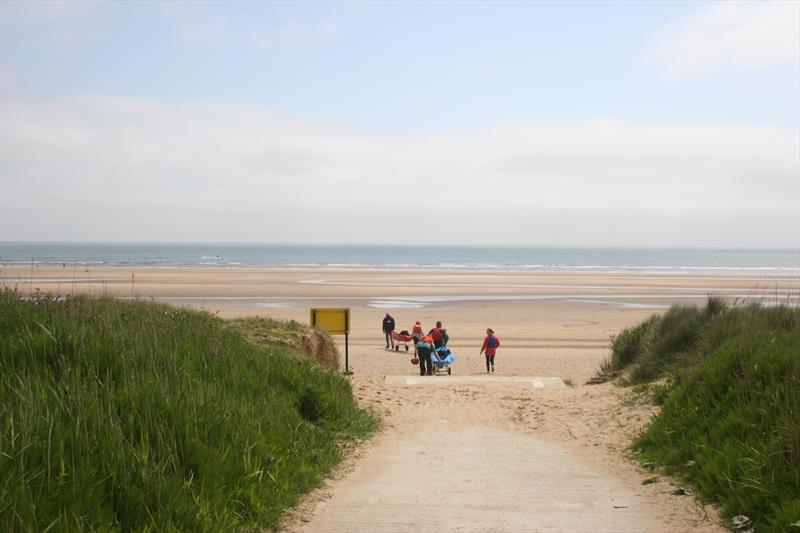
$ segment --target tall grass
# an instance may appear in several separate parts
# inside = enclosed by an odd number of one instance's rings
[[[600,374],[608,376],[620,376],[623,383],[644,383],[691,368],[708,353],[730,338],[739,334],[744,330],[757,331],[774,328],[786,330],[800,327],[797,310],[781,305],[764,307],[757,304],[729,307],[720,298],[710,297],[703,308],[685,305],[675,305],[662,315],[654,315],[638,325],[624,330],[611,338],[611,356],[601,365]]]
[[[674,307],[662,316],[654,317],[620,334],[612,345],[612,357],[605,365],[625,372],[630,382],[644,383],[655,378],[669,377],[665,385],[656,386],[665,405],[649,427],[635,440],[634,447],[645,460],[657,462],[694,483],[702,497],[721,503],[726,516],[747,516],[739,520],[745,528],[754,527],[757,532],[783,532],[800,526],[800,309],[783,306],[765,307],[757,306],[727,307],[711,300],[705,309]]]
[[[315,486],[341,456],[338,444],[364,436],[377,426],[373,416],[356,408],[348,382],[307,359],[296,358],[284,347],[257,348],[214,316],[149,303],[81,298],[56,299],[38,294],[28,300],[7,289],[0,294],[0,395],[2,402],[0,437],[0,530],[7,531],[234,531],[276,527],[282,511],[297,501],[299,495]]]

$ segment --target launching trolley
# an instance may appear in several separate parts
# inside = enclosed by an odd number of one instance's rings
[[[396,331],[391,331],[391,336],[395,343],[395,351],[399,351],[401,343],[403,344],[407,353],[410,349],[409,344],[410,342],[413,347],[413,337],[406,331],[404,330],[399,333]]]

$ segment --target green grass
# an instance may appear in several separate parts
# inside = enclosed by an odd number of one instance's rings
[[[646,321],[632,328],[625,329],[619,335],[611,337],[611,357],[605,361],[601,367],[601,372],[605,374],[616,374],[630,365],[638,358],[643,351],[645,337],[653,328],[654,323],[659,320],[659,316],[655,315]]]
[[[630,388],[630,392],[623,397],[623,403],[627,405],[632,405],[645,403],[649,404],[662,405],[665,403],[674,387],[674,381],[670,379],[659,382],[647,383],[640,383],[635,385]]]
[[[0,531],[248,531],[276,527],[283,511],[320,481],[341,456],[343,446],[370,433],[378,425],[375,416],[356,408],[349,382],[306,358],[298,358],[285,347],[257,348],[215,316],[150,303],[81,298],[57,300],[40,294],[26,300],[7,290],[0,293],[0,390],[2,417],[0,432]]]
[[[600,374],[609,377],[618,377],[622,384],[647,383],[657,379],[684,372],[702,361],[706,355],[734,336],[746,331],[755,332],[767,329],[789,330],[800,329],[800,312],[795,308],[779,305],[764,307],[757,304],[729,307],[721,299],[711,297],[704,308],[682,305],[674,305],[663,315],[654,315],[636,326],[627,329],[611,339],[611,356],[601,365]]]
[[[604,370],[612,368],[628,377],[626,383],[636,383],[632,395],[646,395],[664,407],[651,424],[635,441],[634,447],[644,462],[661,464],[668,471],[692,482],[703,499],[720,502],[725,517],[747,516],[746,527],[753,527],[759,532],[791,531],[800,520],[800,310],[783,306],[766,307],[756,306],[727,307],[714,300],[704,309],[676,307],[620,334],[612,345],[612,355]]]

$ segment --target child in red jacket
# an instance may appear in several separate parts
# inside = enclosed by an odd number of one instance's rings
[[[486,333],[487,335],[483,342],[480,354],[485,354],[487,373],[494,372],[494,361],[496,353],[496,349],[500,346],[500,341],[491,328],[487,328]]]

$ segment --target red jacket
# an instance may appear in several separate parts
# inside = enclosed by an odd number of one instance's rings
[[[489,336],[487,335],[482,344],[481,353],[484,353],[488,356],[496,356],[496,350],[500,345],[500,339],[495,335],[493,335],[496,341],[496,346],[492,347],[488,345],[489,340]]]

